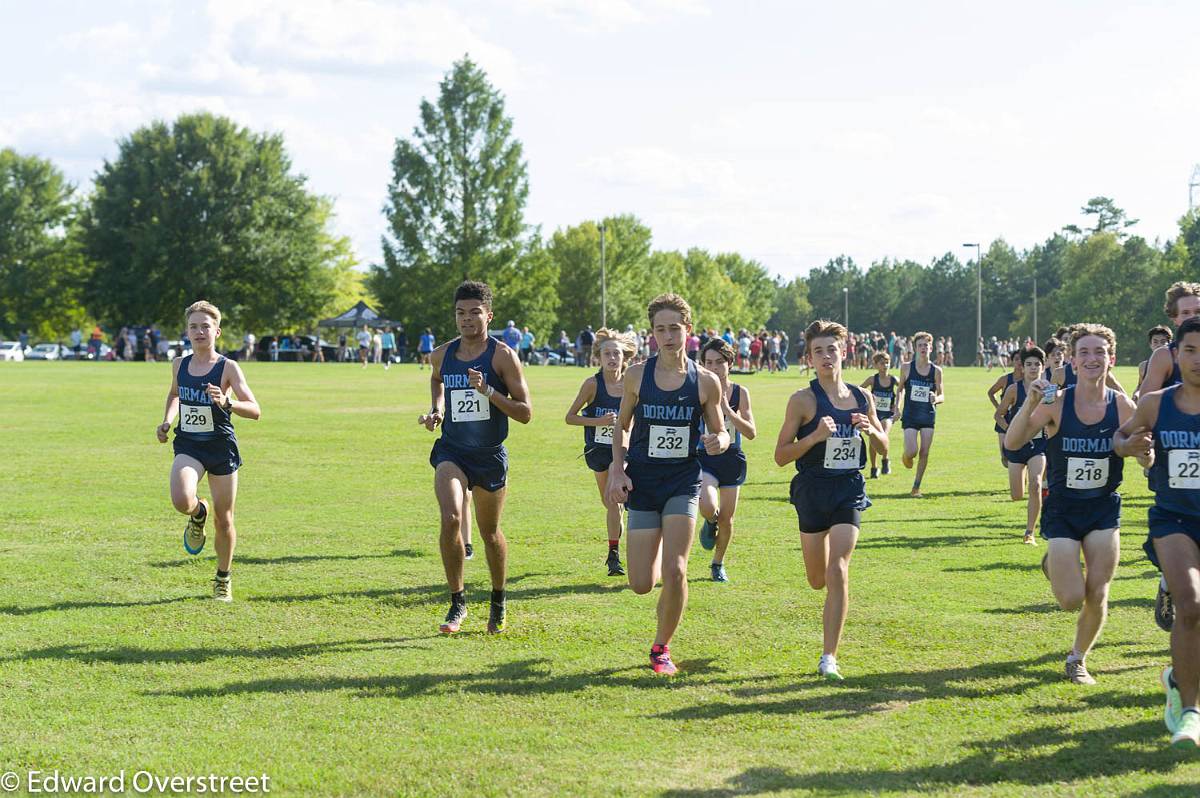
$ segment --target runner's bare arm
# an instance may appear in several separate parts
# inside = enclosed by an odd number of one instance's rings
[[[730,421],[733,427],[739,431],[747,440],[753,440],[756,436],[756,425],[751,407],[750,392],[742,385],[738,412],[730,414]]]
[[[492,392],[488,400],[510,418],[523,424],[527,424],[531,421],[532,409],[528,387],[519,358],[514,350],[506,346],[499,346],[496,351],[493,361],[493,367],[509,388],[509,396],[504,396],[498,392]]]
[[[261,409],[246,380],[242,370],[237,362],[227,360],[222,379],[228,383],[227,389],[233,392],[229,397],[229,408],[231,413],[247,419],[258,420],[261,416]]]
[[[1027,394],[1025,403],[1019,408],[1006,432],[1004,447],[1014,452],[1028,443],[1045,427],[1056,423],[1057,413],[1061,413],[1061,397],[1052,405],[1043,404],[1043,390],[1051,384],[1042,378],[1033,382]],[[1015,394],[1016,384],[1008,389]]]
[[[440,371],[447,343],[438,347],[430,354],[431,374],[430,378],[431,390],[431,404],[429,412],[419,417],[418,423],[424,425],[428,430],[432,431],[440,425],[444,417],[444,385],[440,377]]]
[[[1162,395],[1159,391],[1143,395],[1131,417],[1123,423],[1114,434],[1113,451],[1120,457],[1135,457],[1144,464],[1153,464],[1154,456],[1152,429],[1158,416]]]
[[[996,394],[1005,389],[1005,383],[1007,379],[1007,375],[1002,375],[990,386],[986,393],[989,400],[994,408],[998,406],[999,402],[996,398]]]
[[[1123,394],[1116,397],[1118,407],[1119,423],[1123,425],[1132,418],[1136,411],[1138,405],[1131,399]],[[1137,461],[1145,468],[1149,468],[1153,462],[1153,451],[1151,450],[1149,454],[1141,454],[1136,457]]]
[[[1139,388],[1139,394],[1143,397],[1148,394],[1162,389],[1171,374],[1174,361],[1170,347],[1163,346],[1153,352],[1147,364],[1144,377]]]
[[[727,450],[730,442],[730,433],[725,427],[722,406],[723,391],[718,378],[710,372],[702,371],[699,376],[700,381],[699,390],[706,432],[700,437],[709,455],[717,455]]]
[[[825,424],[819,425],[813,433],[800,440],[795,439],[800,428],[812,418],[816,411],[816,401],[810,389],[806,388],[796,392],[790,397],[783,422],[778,436],[774,456],[777,466],[784,466],[799,459],[813,447],[830,436]]]
[[[603,426],[603,418],[593,418],[580,415],[580,410],[595,398],[597,385],[595,375],[585,379],[565,416],[565,424],[575,426]]]
[[[172,362],[172,378],[165,404],[163,420],[156,429],[156,434],[159,441],[163,443],[167,442],[167,435],[178,414],[179,407],[178,386],[178,370],[183,358],[175,358]]]

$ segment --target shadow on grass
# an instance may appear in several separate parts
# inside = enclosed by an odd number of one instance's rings
[[[289,555],[273,557],[237,556],[236,561],[237,565],[273,565],[296,564],[312,562],[349,561],[376,559],[409,558],[420,558],[426,556],[426,553],[413,549],[398,549],[386,554],[367,554],[349,555],[345,554],[315,555]],[[181,559],[148,563],[151,567],[160,568],[182,567],[192,565],[198,561],[194,558]],[[431,552],[437,551],[431,547]]]
[[[528,696],[577,693],[593,687],[624,687],[657,690],[745,681],[744,676],[736,679],[704,678],[723,673],[709,658],[679,662],[680,675],[670,680],[656,675],[643,665],[604,669],[579,673],[554,674],[554,661],[547,659],[526,659],[497,665],[484,671],[465,673],[416,673],[353,677],[294,677],[237,682],[219,686],[170,691],[148,691],[144,695],[195,698],[208,698],[244,694],[271,693],[309,693],[351,690],[364,697],[409,698],[433,694],[457,695],[461,693]],[[700,682],[690,677],[701,677]]]
[[[993,572],[1000,571],[1031,572],[1041,570],[1037,562],[1025,563],[1010,561],[1000,561],[973,566],[942,568],[942,572],[954,573]]]
[[[831,719],[865,716],[891,711],[920,701],[944,699],[975,699],[1022,694],[1041,685],[1062,683],[1063,675],[1047,665],[1062,658],[1059,653],[1049,653],[1033,659],[982,663],[974,666],[927,671],[891,672],[849,678],[830,690],[829,683],[813,678],[787,684],[736,689],[730,693],[734,698],[753,699],[769,696],[786,696],[783,700],[713,701],[669,711],[657,717],[670,720],[708,720],[737,715],[789,715],[797,713],[813,713]]]
[[[1012,607],[996,607],[984,609],[983,612],[990,614],[1007,615],[1042,614],[1064,612],[1056,603],[1039,603]],[[1154,599],[1141,597],[1132,597],[1119,599],[1110,599],[1108,603],[1109,610],[1116,607],[1132,607],[1152,609],[1154,605]]]
[[[211,600],[206,596],[196,594],[186,596],[138,601],[67,601],[44,605],[30,606],[0,606],[0,615],[24,616],[46,612],[101,608],[126,608],[146,606],[157,606],[181,602],[206,599]]]
[[[1195,759],[1168,747],[1161,721],[1140,721],[1084,734],[1054,725],[1020,731],[1007,736],[967,743],[967,754],[955,761],[896,770],[837,770],[800,774],[779,768],[761,767],[748,769],[728,780],[726,788],[669,790],[660,794],[666,798],[724,798],[790,791],[838,794],[885,794],[999,785],[1034,786],[1120,776],[1139,772],[1163,774]],[[1146,798],[1161,798],[1189,794],[1183,786],[1164,787],[1137,794]],[[1141,747],[1152,741],[1161,745],[1153,751]]]
[[[93,649],[81,644],[70,644],[35,649],[4,658],[0,661],[47,660],[74,661],[88,663],[139,664],[186,662],[196,663],[225,658],[250,659],[294,659],[333,653],[347,653],[386,649],[412,648],[403,644],[417,641],[434,639],[441,636],[434,634],[423,637],[387,638],[370,638],[322,642],[260,648],[209,648],[147,649],[128,647]]]
[[[406,606],[426,604],[437,604],[448,600],[448,589],[445,583],[424,585],[301,594],[269,595],[250,597],[250,602],[293,603],[328,600],[359,599],[398,599],[395,603]],[[625,580],[608,584],[596,582],[534,587],[512,587],[526,579],[549,575],[540,573],[511,576],[507,580],[506,596],[508,600],[524,601],[564,595],[600,595],[617,593],[627,588]],[[484,603],[490,599],[490,588],[483,576],[483,584],[468,588],[468,599],[474,603]]]
[[[878,535],[872,534],[869,527],[856,544],[856,549],[903,548],[908,549],[978,547],[1004,545],[1009,538],[993,535],[941,535],[937,536],[888,534]]]

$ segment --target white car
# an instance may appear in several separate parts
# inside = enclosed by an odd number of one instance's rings
[[[25,355],[20,343],[16,341],[0,341],[0,361],[24,361]]]
[[[54,343],[39,343],[27,355],[27,359],[32,360],[61,360],[69,350],[64,346]]]

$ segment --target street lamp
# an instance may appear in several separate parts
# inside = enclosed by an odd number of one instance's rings
[[[607,328],[606,274],[605,241],[606,228],[603,222],[599,223],[600,245],[600,259],[602,306],[602,313],[601,326]]]
[[[981,321],[982,315],[981,311],[982,303],[981,262],[981,245],[978,243],[965,243],[961,246],[965,248],[975,247],[977,254],[977,332],[976,339],[978,348],[978,342],[982,341],[982,325]]]
[[[844,304],[844,323],[848,333],[849,331],[848,302],[848,287],[843,286]]]

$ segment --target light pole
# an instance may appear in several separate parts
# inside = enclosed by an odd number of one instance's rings
[[[1034,345],[1038,345],[1038,322],[1037,303],[1038,299],[1036,263],[1033,268],[1033,339]]]
[[[602,312],[601,327],[607,327],[606,271],[605,244],[605,238],[606,228],[603,222],[599,223],[600,245],[601,286],[602,300]]]
[[[848,302],[848,287],[843,286],[844,304],[844,323],[848,333],[849,331]]]
[[[981,260],[981,245],[978,243],[965,243],[961,246],[965,248],[975,247],[977,254],[977,322],[976,349],[982,340],[982,325],[981,320],[982,316],[981,309],[982,305]]]

